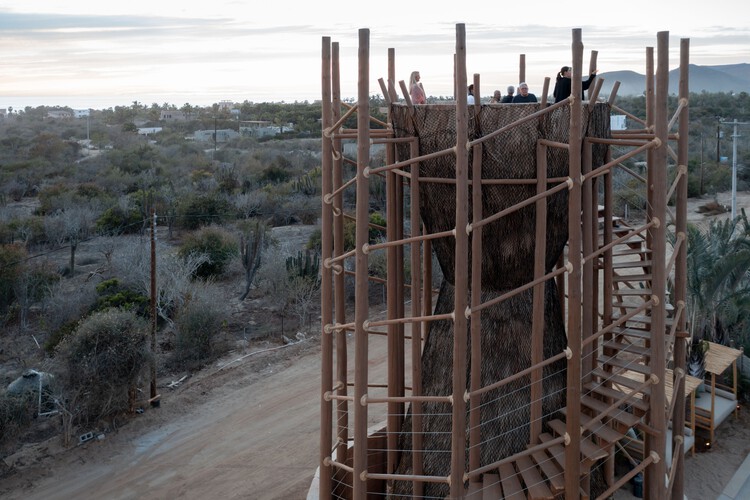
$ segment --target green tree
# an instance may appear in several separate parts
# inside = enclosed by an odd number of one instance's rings
[[[688,302],[687,306],[693,338],[706,339],[721,343],[727,343],[730,336],[744,344],[748,339],[748,321],[750,317],[750,226],[744,212],[735,220],[712,221],[704,232],[692,225],[688,226],[687,280]]]

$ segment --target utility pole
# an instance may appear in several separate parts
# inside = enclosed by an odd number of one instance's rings
[[[740,137],[738,130],[738,125],[748,125],[750,122],[739,122],[736,118],[731,122],[721,122],[733,125],[732,144],[733,151],[732,168],[732,189],[731,212],[731,220],[734,221],[737,213],[736,206],[737,175],[737,138]]]
[[[156,339],[157,324],[156,305],[156,215],[155,210],[152,205],[151,212],[151,236],[150,241],[151,245],[150,250],[151,254],[150,281],[150,298],[151,332],[151,348],[152,356],[151,371],[150,400],[151,406],[159,406],[157,391],[157,378]]]

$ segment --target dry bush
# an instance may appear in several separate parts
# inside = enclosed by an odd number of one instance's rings
[[[58,346],[56,355],[63,373],[62,379],[67,392],[78,393],[83,389],[78,405],[81,420],[88,421],[107,417],[130,410],[135,403],[133,396],[152,358],[148,348],[149,323],[132,312],[113,309],[95,313],[83,320],[71,335],[62,341]]]

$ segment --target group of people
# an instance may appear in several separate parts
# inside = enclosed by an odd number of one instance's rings
[[[500,90],[495,90],[489,103],[534,103],[538,102],[537,98],[534,94],[529,92],[529,88],[526,82],[521,82],[518,86],[518,94],[514,95],[516,89],[512,85],[507,87],[507,94],[503,97]],[[553,94],[554,102],[559,102],[567,98],[572,93],[571,67],[567,66],[563,66],[557,75]],[[423,85],[420,81],[420,75],[419,71],[412,71],[410,78],[410,97],[413,104],[426,104],[426,96]],[[597,74],[597,69],[590,74],[588,79],[582,82],[582,99],[584,98],[583,92],[589,88]],[[470,105],[475,104],[474,89],[474,84],[469,84],[467,91],[467,103]]]

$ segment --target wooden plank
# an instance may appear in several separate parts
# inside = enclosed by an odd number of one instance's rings
[[[590,430],[595,436],[608,443],[614,443],[619,441],[624,438],[624,434],[614,429],[606,423],[612,418],[609,415],[590,426]],[[590,422],[595,419],[583,413],[580,416],[582,426],[589,426]]]
[[[613,289],[612,292],[613,295],[622,296],[648,296],[652,295],[652,291],[647,288],[625,288],[623,289]]]
[[[585,436],[581,436],[580,443],[581,454],[587,461],[594,462],[600,459],[608,457],[609,455],[608,451],[602,447],[594,443]],[[566,431],[566,423],[561,420],[555,419],[547,422],[547,425],[555,432],[560,435],[564,435]],[[575,439],[575,437],[571,435],[571,439]]]
[[[483,485],[482,500],[496,500],[502,498],[502,491],[500,477],[494,473],[485,473],[483,476]]]
[[[607,416],[620,423],[627,428],[632,427],[640,423],[640,418],[630,413],[617,409]],[[598,413],[602,413],[610,406],[609,404],[589,396],[582,396],[581,401],[582,405]]]
[[[609,348],[619,352],[624,352],[626,353],[644,357],[649,357],[651,354],[651,348],[645,347],[628,342],[621,342],[617,340],[610,340],[603,343],[602,346],[605,348]]]
[[[613,402],[619,400],[625,396],[625,393],[616,389],[604,385],[600,383],[591,381],[585,384],[584,388],[590,392],[585,395],[597,394],[605,398],[609,398]],[[623,404],[631,406],[643,413],[647,412],[650,407],[648,403],[641,398],[632,398],[623,403]]]
[[[499,466],[499,472],[505,500],[526,500],[521,483],[512,463],[506,463]]]
[[[601,356],[597,359],[601,364],[616,367],[650,376],[651,368],[642,364],[628,360],[624,360],[614,357]]]
[[[563,446],[559,444],[555,444],[550,446],[547,450],[548,455],[552,458],[557,465],[559,469],[564,470],[565,468],[565,451]],[[541,442],[547,442],[552,440],[553,436],[547,433],[542,433],[539,437]]]
[[[552,456],[548,455],[545,451],[540,450],[535,452],[531,455],[534,461],[546,478],[553,493],[556,494],[564,491],[565,486],[564,479],[564,473]]]
[[[652,261],[648,260],[633,260],[629,261],[623,261],[613,262],[612,266],[615,269],[638,268],[649,267],[652,265]]]
[[[526,486],[529,499],[534,500],[553,500],[554,496],[547,485],[536,466],[529,456],[522,456],[516,462],[520,474]]]
[[[649,273],[650,274],[643,274],[621,275],[617,274],[612,277],[613,281],[617,282],[624,281],[639,281],[637,282],[651,281],[653,276]]]

